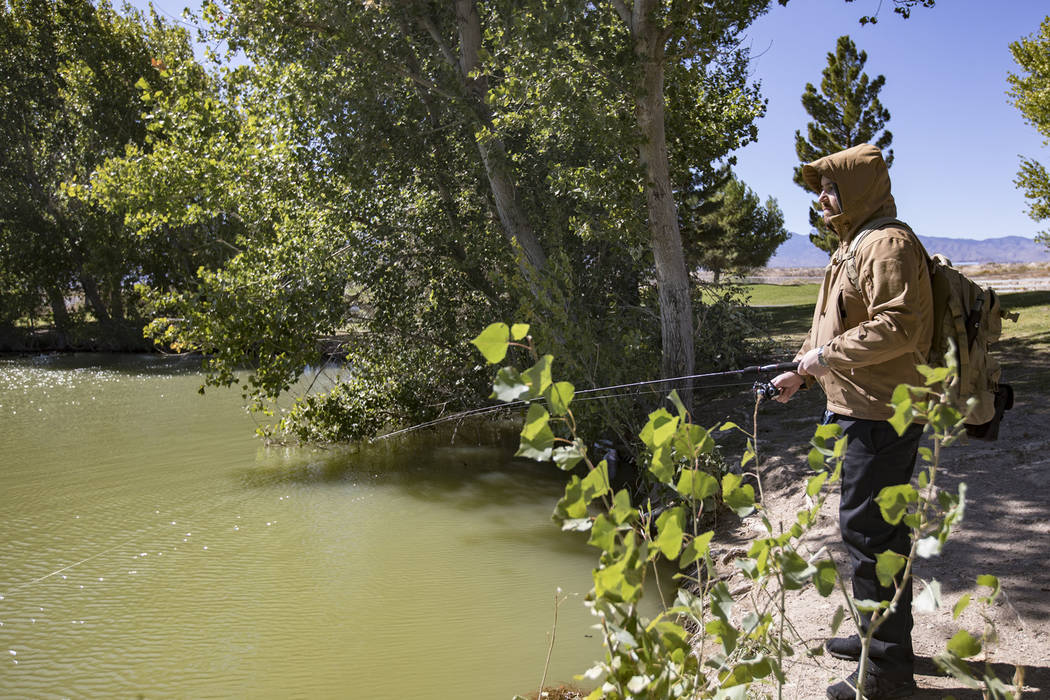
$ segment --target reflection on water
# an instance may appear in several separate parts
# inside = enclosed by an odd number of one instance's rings
[[[0,544],[0,696],[468,698],[504,698],[535,691],[543,670],[556,586],[575,596],[560,608],[556,651],[548,679],[568,682],[602,653],[581,597],[589,588],[594,555],[580,539],[559,532],[549,517],[564,482],[556,469],[511,460],[511,448],[495,434],[447,435],[329,451],[262,448],[235,391],[214,391],[201,398],[195,364],[158,359],[80,355],[0,361],[0,432],[3,447]]]

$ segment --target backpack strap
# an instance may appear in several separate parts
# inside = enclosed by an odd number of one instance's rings
[[[905,230],[918,245],[929,266],[930,257],[918,237],[908,224],[893,217],[881,217],[867,222],[864,228],[853,237],[848,246],[844,259],[847,277],[854,288],[860,291],[859,273],[856,263],[856,255],[863,240],[870,234],[878,230],[892,225]]]

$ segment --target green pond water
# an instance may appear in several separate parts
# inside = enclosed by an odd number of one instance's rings
[[[578,536],[561,533],[549,517],[563,486],[563,475],[552,468],[513,460],[499,437],[464,428],[459,433],[338,451],[267,448],[253,435],[256,424],[241,408],[238,391],[212,390],[200,397],[197,366],[158,358],[73,355],[0,360],[0,697],[491,699],[536,692],[543,673],[558,586],[569,596],[559,609],[556,642],[547,682],[569,682],[603,652],[584,602],[596,553]]]

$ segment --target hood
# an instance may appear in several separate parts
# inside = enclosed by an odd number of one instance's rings
[[[862,144],[819,159],[803,166],[802,173],[807,186],[813,191],[819,194],[821,190],[821,177],[825,176],[837,185],[842,213],[830,218],[830,223],[842,242],[848,242],[864,222],[876,217],[896,217],[896,208],[891,192],[890,180],[887,167],[879,149],[871,144]]]

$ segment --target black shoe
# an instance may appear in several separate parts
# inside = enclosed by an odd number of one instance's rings
[[[863,692],[863,697],[869,700],[885,700],[909,697],[916,691],[917,687],[911,675],[880,675],[869,671],[865,677]],[[856,696],[858,671],[854,671],[847,679],[828,687],[826,696],[830,700],[853,700]]]
[[[858,635],[853,635],[848,637],[837,637],[829,639],[823,644],[829,655],[835,658],[856,661],[860,659],[862,648],[861,641]]]

